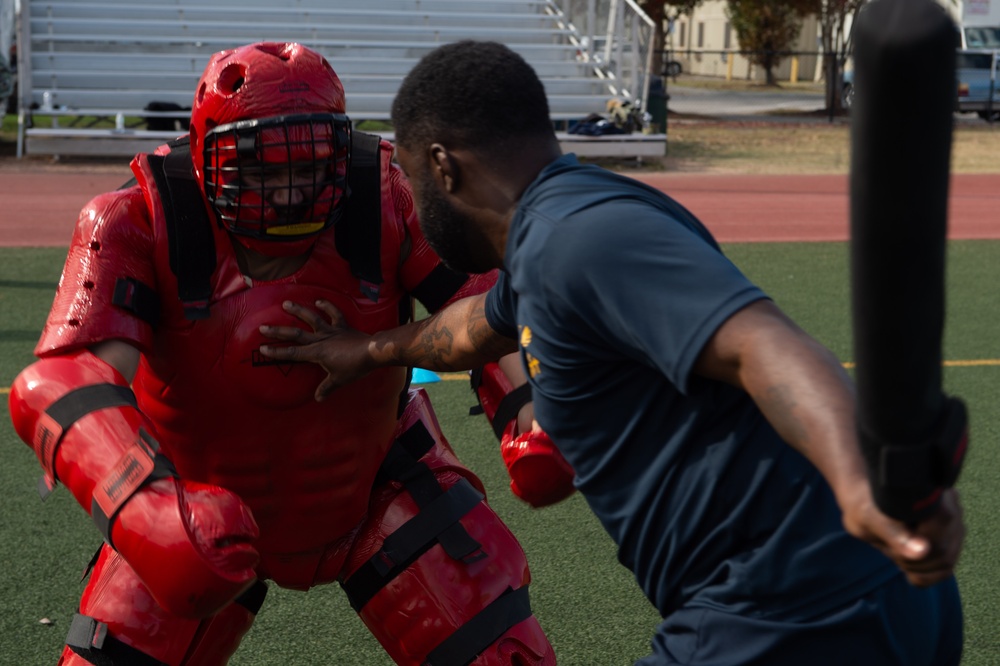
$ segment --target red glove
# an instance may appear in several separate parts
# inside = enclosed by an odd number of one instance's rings
[[[573,485],[574,471],[545,432],[537,430],[517,434],[517,412],[532,399],[527,383],[516,390],[497,363],[490,363],[472,375],[472,386],[483,410],[501,443],[501,453],[511,478],[511,488],[516,496],[537,508],[553,504],[571,495],[575,489]]]
[[[260,559],[251,542],[258,536],[258,530],[248,508],[235,494],[217,486],[169,478],[154,481],[136,492],[121,508],[111,526],[111,544],[131,566],[161,607],[179,616],[201,618],[213,615],[246,590],[256,579],[254,568]]]
[[[505,432],[501,440],[501,453],[511,478],[510,486],[513,493],[532,506],[538,508],[554,504],[570,496],[575,490],[573,483],[574,471],[552,442],[548,435],[542,431],[530,431],[516,436]]]

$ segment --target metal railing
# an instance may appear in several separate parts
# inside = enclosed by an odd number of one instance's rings
[[[653,72],[655,23],[633,0],[551,0],[552,12],[572,30],[570,38],[577,46],[579,60],[593,64],[595,74],[606,82],[609,92],[641,111],[646,110],[651,76],[658,74]]]

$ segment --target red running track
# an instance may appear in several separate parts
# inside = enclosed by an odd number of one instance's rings
[[[697,215],[721,242],[826,241],[845,241],[849,239],[849,192],[847,176],[809,175],[775,176],[680,174],[649,173],[634,175],[640,180],[667,193]],[[950,189],[949,212],[949,237],[955,239],[1000,239],[1000,174],[953,175]]]
[[[665,192],[697,215],[721,242],[842,241],[848,240],[848,178],[843,175],[819,175],[763,176],[722,174],[636,173],[631,175]],[[67,246],[80,209],[95,195],[118,187],[132,176],[126,166],[58,166],[18,165],[7,162],[0,170],[0,246]],[[955,239],[1000,239],[1000,175],[954,175],[951,185],[949,235]]]

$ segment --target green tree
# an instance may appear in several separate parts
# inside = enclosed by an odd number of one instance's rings
[[[726,12],[742,51],[746,52],[749,60],[765,70],[767,85],[776,85],[774,70],[784,58],[800,34],[803,18],[807,11],[805,0],[729,0]]]
[[[807,0],[805,9],[817,16],[820,29],[820,45],[823,55],[823,69],[824,73],[827,109],[835,112],[843,110],[841,94],[844,66],[850,54],[852,46],[848,26],[853,25],[858,13],[867,0]]]

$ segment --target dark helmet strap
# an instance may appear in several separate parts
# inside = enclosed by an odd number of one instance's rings
[[[351,166],[348,178],[349,193],[344,213],[335,226],[337,252],[349,261],[352,274],[360,280],[362,292],[373,301],[377,301],[383,277],[381,270],[381,191],[380,136],[354,130],[352,134]]]
[[[183,137],[170,144],[171,150],[166,156],[150,155],[148,159],[156,186],[161,195],[168,235],[170,267],[178,281],[178,294],[183,304],[186,318],[192,320],[208,318],[211,292],[211,277],[216,265],[216,252],[212,223],[203,204],[202,193],[194,176],[188,137]],[[356,131],[352,133],[353,140],[349,181],[350,193],[344,214],[335,226],[337,251],[349,261],[352,273],[360,280],[362,292],[374,301],[378,301],[379,287],[383,281],[381,269],[381,197],[380,136]]]
[[[203,203],[202,193],[194,176],[188,137],[183,137],[170,144],[171,150],[166,156],[152,155],[148,158],[152,173],[161,197],[168,233],[170,267],[178,281],[178,294],[183,304],[186,318],[192,320],[203,319],[209,317],[209,302],[211,295],[211,277],[216,265],[214,234]]]

